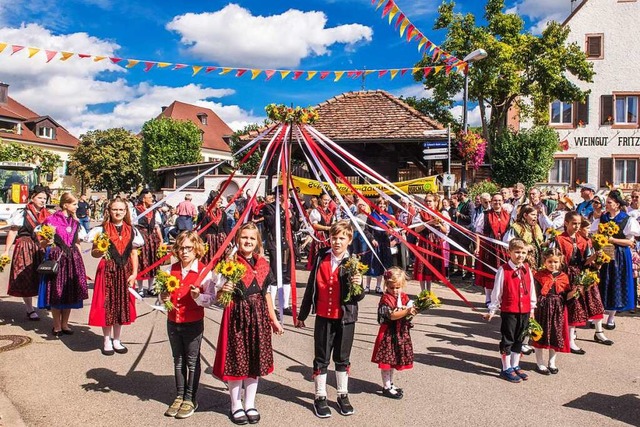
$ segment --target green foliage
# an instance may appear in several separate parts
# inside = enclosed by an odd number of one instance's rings
[[[230,138],[230,147],[234,157],[234,160],[240,171],[244,174],[251,175],[256,173],[258,169],[264,151],[262,148],[258,148],[246,161],[242,162],[241,161],[247,153],[246,151],[239,153],[237,152],[252,139],[241,139],[242,136],[254,131],[258,131],[264,128],[264,126],[271,122],[264,121],[266,122],[262,125],[256,124],[250,124],[244,127],[244,128],[233,133]]]
[[[532,115],[536,124],[548,124],[548,104],[556,99],[567,102],[583,100],[587,93],[569,80],[566,75],[571,74],[581,81],[590,82],[594,73],[592,63],[588,62],[582,48],[576,44],[566,44],[570,29],[553,22],[544,30],[541,36],[535,36],[524,29],[524,22],[518,15],[504,13],[504,0],[488,0],[485,7],[485,25],[478,25],[473,14],[454,13],[455,1],[444,2],[439,8],[439,14],[433,29],[444,29],[448,32],[441,47],[461,59],[474,50],[481,48],[487,51],[488,57],[471,65],[469,69],[469,100],[479,103],[484,136],[492,143],[506,128],[509,109],[517,105],[523,107],[521,97],[529,97],[533,102],[533,108],[521,108],[523,112]],[[433,91],[432,102],[423,104],[428,108],[424,112],[437,118],[442,110],[453,107],[453,98],[463,90],[464,79],[462,74],[453,72],[447,76],[442,72],[435,75],[431,74],[425,78],[423,73],[416,73],[415,78]],[[432,65],[430,57],[425,57],[415,66],[423,67]]]
[[[537,182],[546,181],[554,160],[553,155],[559,148],[559,139],[555,130],[547,126],[537,126],[532,129],[516,132],[506,129],[496,139],[494,143],[495,157],[493,163],[493,177],[495,181],[504,187],[513,185],[521,181],[528,189]]]
[[[489,180],[479,182],[475,183],[469,187],[468,192],[469,190],[469,197],[473,200],[478,195],[484,193],[493,194],[499,191],[500,187],[494,182]]]
[[[141,132],[142,138],[142,173],[145,180],[149,185],[158,188],[158,178],[152,170],[165,166],[194,163],[202,161],[201,151],[202,145],[200,129],[192,122],[177,120],[171,118],[164,117],[150,120],[143,125]]]
[[[0,145],[0,161],[5,161],[26,162],[38,165],[42,173],[53,173],[62,163],[61,157],[54,153],[44,150],[40,148],[24,144],[13,142],[2,142]]]
[[[75,177],[86,185],[96,190],[102,191],[106,190],[110,199],[114,193],[124,192],[129,193],[136,189],[142,182],[142,177],[140,173],[141,141],[137,136],[122,128],[91,131],[80,136],[80,143],[71,155],[70,170]]]

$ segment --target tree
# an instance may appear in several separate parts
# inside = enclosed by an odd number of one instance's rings
[[[582,48],[575,43],[567,44],[567,39],[570,29],[552,21],[539,37],[524,30],[524,21],[518,15],[504,12],[504,0],[488,0],[485,7],[485,25],[478,25],[473,14],[454,13],[455,1],[444,2],[439,8],[439,14],[433,29],[447,29],[447,34],[441,48],[462,59],[473,50],[481,48],[487,51],[488,57],[469,66],[469,99],[479,104],[484,137],[492,144],[506,127],[509,110],[516,105],[520,108],[521,116],[533,118],[536,125],[548,123],[548,104],[556,99],[566,102],[583,101],[588,92],[582,90],[567,78],[568,73],[585,82],[591,82],[594,74],[592,64],[588,62]],[[444,72],[424,76],[423,71],[415,74],[416,80],[424,82],[425,86],[433,92],[432,101],[422,104],[428,114],[436,117],[453,106],[453,98],[463,90],[464,75],[452,72],[448,75]],[[431,66],[431,58],[425,57],[415,66],[422,67]],[[525,98],[531,99],[531,104],[524,102]],[[490,148],[490,153],[496,152]]]
[[[546,181],[548,173],[554,162],[554,154],[560,147],[558,135],[555,130],[547,126],[537,126],[530,129],[518,132],[506,129],[494,141],[495,152],[500,154],[493,159],[493,179],[503,187],[512,186],[519,182],[523,183],[527,188],[538,182]]]
[[[114,129],[90,131],[80,136],[80,143],[72,153],[69,167],[72,174],[85,185],[97,190],[106,190],[109,198],[118,193],[122,192],[129,193],[136,189],[142,182],[142,177],[140,173],[141,141],[139,137],[122,128],[112,128]]]
[[[42,173],[53,173],[62,163],[61,157],[54,153],[29,145],[12,142],[2,142],[0,145],[0,161],[11,161],[32,163],[38,165]]]
[[[238,153],[236,152],[246,145],[252,139],[241,139],[241,137],[250,133],[258,131],[265,127],[258,124],[248,124],[244,128],[233,133],[230,138],[230,147],[234,157],[234,160],[242,174],[252,175],[256,173],[258,169],[263,153],[262,148],[258,148],[246,161],[241,162],[247,152]]]
[[[145,180],[150,186],[158,187],[158,179],[153,170],[164,166],[193,163],[202,161],[201,149],[202,145],[202,132],[193,122],[173,119],[166,117],[149,120],[143,126],[141,131],[142,139],[142,173]]]

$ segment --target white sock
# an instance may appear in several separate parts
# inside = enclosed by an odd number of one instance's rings
[[[285,283],[282,288],[283,290],[283,295],[284,299],[283,304],[283,308],[289,308],[290,306],[291,288],[291,284],[287,283]]]
[[[376,291],[381,291],[381,288],[382,276],[377,276],[376,279]]]
[[[578,350],[580,349],[575,342],[576,336],[576,329],[575,327],[571,327],[569,328],[569,332],[570,348],[573,350]]]
[[[514,368],[519,366],[519,365],[521,354],[520,352],[512,352],[511,355],[511,366],[514,367]]]
[[[549,349],[549,367],[554,369],[556,368],[556,364],[555,363],[557,354],[555,350],[551,349]]]
[[[244,380],[245,395],[244,400],[245,410],[255,409],[255,399],[257,392],[259,378],[248,378]]]
[[[315,387],[315,396],[318,397],[325,397],[327,396],[326,387],[327,373],[323,374],[320,374],[316,375],[314,379]]]
[[[340,394],[348,394],[348,373],[345,371],[336,371],[336,385],[337,393]]]
[[[381,371],[383,386],[386,390],[391,388],[391,370],[387,370],[383,369]]]
[[[506,354],[501,354],[502,370],[505,371],[510,368],[511,368],[511,359],[510,355]]]
[[[602,340],[607,340],[606,336],[604,335],[602,323],[603,323],[603,320],[601,319],[596,322],[596,335]]]
[[[614,310],[612,311],[608,311],[607,314],[608,314],[607,323],[609,325],[614,325],[615,323],[615,319],[616,311]],[[601,320],[600,321],[601,323]]]
[[[544,362],[543,353],[542,349],[538,349],[535,354],[536,358],[536,362],[538,366],[539,369],[544,370],[546,369]]]
[[[372,276],[367,276],[366,289],[369,290],[370,290],[371,283],[373,278]]]
[[[138,279],[137,284],[138,293],[142,294],[144,288],[143,285],[143,281]]]
[[[233,413],[238,410],[243,409],[242,404],[241,398],[242,388],[242,380],[235,380],[231,381],[228,381],[228,385],[231,402],[231,412]]]
[[[123,350],[121,349],[125,348],[121,343],[121,341],[119,340],[114,339],[113,342],[113,348],[119,350]]]
[[[105,351],[109,351],[113,350],[113,346],[111,337],[109,336],[105,336],[104,339],[104,345],[103,343],[104,349]]]
[[[397,387],[396,388],[393,382],[393,379],[395,370],[393,369],[391,369],[390,372],[390,376],[391,388],[395,390]]]

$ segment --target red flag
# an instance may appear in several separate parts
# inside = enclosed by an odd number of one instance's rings
[[[356,71],[354,77],[355,78],[361,77],[364,73],[364,71],[363,71],[359,70],[361,71]]]
[[[408,68],[405,68],[401,69],[401,76],[404,76],[408,70]]]
[[[78,54],[78,57],[82,58],[80,59],[87,58],[91,57],[91,55],[87,54]]]
[[[393,0],[389,0],[385,7],[384,6],[382,17],[384,17],[389,13],[391,9],[394,5],[394,1]]]
[[[447,76],[450,72],[452,68],[452,66],[448,65],[450,66],[446,66],[445,69],[445,73]]]
[[[412,24],[410,24],[407,29],[407,41],[410,41],[412,37],[412,34],[415,29],[415,26]]]
[[[267,81],[271,79],[276,72],[276,70],[265,70],[265,74],[267,78],[266,79]]]
[[[401,12],[398,16],[395,26],[396,31],[397,30],[399,26],[404,19],[405,19],[405,15],[402,13]]]
[[[378,74],[379,74],[379,78],[383,77],[384,75],[388,73],[388,70],[380,70]]]
[[[122,58],[112,57],[108,58],[111,60],[113,64],[116,64],[122,61]]]
[[[24,46],[16,45],[12,45],[12,55],[24,49]]]
[[[187,67],[189,65],[183,64],[177,64],[171,69],[173,70],[177,70],[182,69]]]
[[[48,50],[44,51],[46,52],[47,62],[46,60],[47,64],[49,62],[56,56],[57,52],[58,51],[53,51]]]
[[[150,71],[156,63],[155,62],[147,61],[143,63],[145,64],[145,66],[143,71],[146,72]]]
[[[304,72],[305,71],[294,71],[293,78],[291,79],[296,80],[304,73]]]
[[[423,70],[425,79],[429,74],[430,74],[433,69],[433,67],[425,67]]]
[[[209,73],[217,69],[217,67],[213,66],[207,66],[205,69],[205,73]]]
[[[329,71],[322,71],[320,74],[320,79],[324,80],[330,73]],[[376,0],[372,0],[374,1]]]
[[[240,77],[248,71],[247,69],[238,69],[236,75],[236,77]]]

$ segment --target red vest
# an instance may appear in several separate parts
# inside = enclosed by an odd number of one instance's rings
[[[174,305],[175,309],[168,312],[168,320],[177,323],[185,323],[198,321],[204,319],[204,307],[197,305],[190,294],[190,286],[195,284],[200,272],[205,266],[197,260],[198,266],[198,272],[190,271],[183,280],[181,276],[181,266],[180,262],[174,263],[171,267],[171,275],[180,279],[180,287],[171,294],[171,301]]]
[[[341,298],[339,275],[340,270],[339,266],[332,274],[331,269],[331,253],[328,253],[320,263],[317,274],[317,292],[316,315],[322,317],[330,319],[338,319],[342,317]]]
[[[559,236],[557,236],[556,240],[560,249],[564,256],[565,265],[569,265],[573,251],[573,242],[571,237],[565,232]],[[590,242],[582,236],[576,233],[576,244],[579,251],[581,255],[583,262],[586,260],[586,253]]]
[[[500,310],[507,313],[529,313],[531,310],[531,296],[532,286],[529,266],[525,264],[517,270],[513,269],[509,263],[503,266],[504,273],[503,276],[503,285],[502,300]]]
[[[255,266],[251,266],[247,260],[241,255],[237,255],[237,261],[242,263],[246,266],[246,271],[241,280],[245,287],[245,288],[249,288],[255,279],[259,288],[262,289],[270,271],[270,266],[266,259],[253,253],[253,255],[255,262]]]

